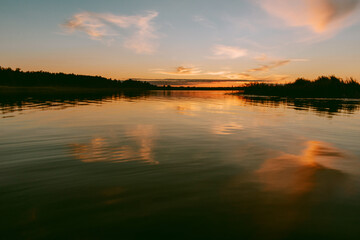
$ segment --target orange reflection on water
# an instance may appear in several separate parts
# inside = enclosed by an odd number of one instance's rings
[[[178,105],[176,107],[177,114],[178,113],[182,115],[193,116],[197,115],[193,112],[198,111],[199,111],[199,108],[198,107],[193,105],[194,104],[188,104],[182,103],[184,104]]]
[[[339,198],[343,199],[351,196],[356,190],[350,174],[346,171],[335,168],[337,163],[345,161],[350,157],[342,151],[334,147],[327,143],[318,141],[308,141],[305,148],[299,155],[282,153],[279,157],[268,159],[261,165],[259,169],[249,174],[243,173],[230,181],[224,192],[228,202],[232,204],[239,214],[249,216],[248,221],[253,222],[256,227],[256,235],[255,239],[287,239],[287,236],[301,225],[311,222],[316,224],[319,219],[312,219],[314,211],[321,209],[332,212],[328,209],[337,204],[335,201]],[[332,221],[331,216],[327,215],[324,219],[320,219],[321,223],[325,225]],[[243,189],[247,190],[245,195]]]
[[[351,193],[351,182],[348,174],[332,167],[334,162],[343,161],[347,156],[343,152],[327,143],[316,141],[308,141],[305,150],[299,155],[284,154],[279,157],[267,160],[255,174],[262,185],[264,196],[261,201],[264,208],[260,212],[260,214],[255,214],[255,221],[260,222],[262,231],[273,233],[274,239],[278,237],[286,235],[298,226],[308,221],[316,221],[311,218],[312,212],[317,210],[319,206],[327,202],[337,196],[344,198]],[[273,219],[282,219],[276,221]],[[330,218],[325,220],[331,221]],[[273,208],[270,210],[266,209]]]
[[[312,190],[318,182],[318,177],[322,177],[330,178],[338,175],[334,173],[342,174],[339,170],[332,169],[331,167],[334,161],[338,161],[343,159],[347,156],[339,150],[326,143],[318,141],[308,141],[306,149],[299,155],[284,154],[279,157],[267,160],[256,173],[261,181],[264,185],[265,190],[272,191],[282,191],[293,194],[303,194]],[[326,174],[319,174],[321,173],[328,173]]]
[[[218,124],[214,125],[212,128],[212,132],[213,134],[222,135],[228,135],[236,133],[236,131],[241,130],[244,128],[243,126],[235,122],[228,122],[230,123]]]
[[[127,132],[127,135],[135,137],[139,145],[138,153],[142,159],[146,162],[154,164],[158,164],[159,162],[154,159],[153,156],[152,151],[154,143],[154,139],[153,139],[155,134],[154,131],[153,126],[149,125],[138,125],[136,128]]]
[[[72,151],[72,155],[76,158],[86,163],[97,162],[113,162],[117,163],[124,162],[136,161],[140,161],[151,164],[158,164],[159,162],[155,160],[152,153],[154,144],[154,140],[155,132],[153,126],[149,125],[138,125],[134,128],[131,128],[125,132],[125,136],[133,140],[126,144],[119,146],[112,146],[115,144],[109,141],[111,140],[105,138],[97,137],[93,139],[87,144],[80,144],[76,143],[70,145]]]
[[[235,91],[219,91],[215,90],[213,91],[193,90],[175,90],[171,91],[153,91],[152,94],[156,96],[165,97],[170,98],[168,99],[177,98],[183,100],[189,99],[187,100],[202,99],[200,100],[212,99],[216,100],[221,99],[226,100],[230,98],[238,99],[237,98],[237,97],[229,95],[224,94],[227,93],[231,93]]]

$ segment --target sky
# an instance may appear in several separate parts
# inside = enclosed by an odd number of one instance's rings
[[[278,82],[288,82],[300,77],[313,79],[321,75],[335,75],[344,79],[352,77],[360,81],[360,0],[183,0],[179,1],[171,0],[64,0],[60,1],[46,0],[21,1],[17,0],[0,0],[0,66],[5,67],[20,68],[25,71],[35,71],[39,70],[102,76],[117,79],[137,78],[146,79],[197,79],[240,80],[266,80]]]

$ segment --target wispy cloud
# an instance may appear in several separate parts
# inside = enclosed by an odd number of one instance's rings
[[[266,64],[261,65],[260,67],[254,68],[247,70],[247,72],[265,72],[275,68],[283,66],[288,64],[292,62],[303,62],[310,61],[307,59],[285,59],[281,60],[274,60]],[[262,58],[258,60],[260,61],[264,61],[268,59],[267,55],[266,58],[262,59]]]
[[[249,71],[247,72],[252,72],[269,71],[271,69],[279,67],[287,64],[291,62],[291,60],[287,59],[285,60],[281,60],[273,62],[269,64],[262,65],[259,67],[247,70]]]
[[[220,76],[221,76],[231,73],[230,71],[216,71],[214,72],[206,72],[207,75]]]
[[[284,59],[282,60],[272,60],[265,64],[260,65],[260,67],[252,68],[239,73],[229,72],[223,74],[222,77],[230,79],[256,80],[277,81],[283,81],[288,79],[289,77],[288,75],[274,74],[268,74],[269,71],[275,68],[277,68],[288,64],[292,62],[304,62],[309,60],[307,59]],[[259,61],[263,62],[264,61],[268,61],[269,57],[263,53],[258,60]]]
[[[261,61],[265,61],[269,59],[268,55],[263,53],[264,54],[257,55],[259,56],[254,57],[255,60]]]
[[[247,55],[247,50],[232,46],[220,45],[215,45],[212,50],[213,50],[213,52],[214,56],[210,58],[221,59],[236,59]]]
[[[236,79],[241,79],[248,80],[253,78],[253,76],[249,74],[245,73],[229,73],[222,75],[226,78],[235,80]]]
[[[120,36],[124,37],[124,47],[131,49],[138,53],[150,53],[154,52],[156,47],[153,41],[154,39],[158,38],[152,20],[158,16],[158,12],[150,11],[143,15],[124,16],[105,13],[84,12],[76,14],[63,24],[62,25],[65,30],[69,33],[72,33],[76,31],[84,32],[91,38],[95,40],[113,40],[117,37]],[[127,29],[126,36],[122,36],[121,29],[123,32],[123,29]]]
[[[167,71],[163,69],[153,69],[152,71],[155,73],[163,74],[168,75],[200,75],[205,74],[199,68],[195,67],[190,67],[178,66],[180,67],[175,67],[177,68],[173,71]]]
[[[290,77],[287,75],[277,74],[271,73],[271,70],[288,64],[292,62],[304,62],[309,60],[307,59],[289,59],[271,60],[271,58],[264,54],[260,55],[260,59],[258,61],[263,62],[261,63],[268,62],[255,68],[251,68],[241,72],[234,72],[227,69],[226,70],[214,71],[203,70],[198,67],[186,67],[182,66],[176,67],[173,71],[169,71],[162,69],[155,69],[149,70],[154,73],[167,75],[188,76],[215,76],[218,78],[233,80],[240,80],[257,81],[261,80],[272,81],[283,81],[288,79]]]
[[[287,25],[297,27],[307,27],[316,33],[320,33],[337,30],[345,26],[347,18],[354,14],[359,3],[359,0],[294,0],[290,1],[286,0],[259,0],[260,5],[270,14],[283,20]]]
[[[152,69],[151,71],[154,73],[167,75],[188,76],[216,76],[224,79],[237,80],[266,80],[281,81],[286,79],[290,76],[286,75],[282,75],[270,74],[265,75],[261,74],[269,71],[273,69],[291,63],[289,62],[304,61],[308,61],[305,59],[286,59],[284,60],[279,60],[273,61],[267,64],[264,64],[259,67],[246,70],[242,72],[222,71],[204,71],[197,67],[187,67],[181,66],[177,67],[174,71],[167,71],[163,69]]]
[[[247,70],[240,73],[228,73],[223,76],[230,79],[258,80],[283,81],[287,79],[288,79],[289,75],[270,74],[264,75],[261,73],[266,73],[275,68],[277,68],[288,64],[292,62],[300,62],[309,61],[306,59],[285,59],[281,60],[273,60],[269,63],[260,65],[260,67],[252,68]],[[262,55],[259,60],[260,61],[265,61],[269,58],[268,57],[267,55]]]
[[[250,81],[269,81],[278,82],[286,80],[289,78],[289,75],[273,74],[261,75],[251,74],[246,72],[242,72],[240,73],[231,73],[223,75],[223,77],[232,80],[238,80],[238,79]]]
[[[190,67],[178,66],[180,67],[176,67],[175,70],[171,71],[167,71],[163,69],[154,69],[150,70],[151,72],[160,74],[169,75],[178,75],[187,76],[203,75],[218,76],[222,76],[231,73],[230,71],[204,71],[198,67]]]

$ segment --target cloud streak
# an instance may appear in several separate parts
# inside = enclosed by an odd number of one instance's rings
[[[240,80],[255,81],[273,81],[277,82],[286,80],[290,77],[287,75],[273,74],[264,76],[263,74],[262,76],[260,75],[250,74],[246,72],[243,72],[239,73],[231,73],[223,75],[223,77],[224,77],[231,80],[237,80],[242,79]]]
[[[219,59],[236,59],[247,55],[247,50],[232,46],[220,45],[215,45],[213,48],[213,53],[215,57],[211,57],[213,58]]]
[[[143,15],[124,16],[105,13],[82,12],[74,15],[61,26],[69,33],[77,31],[85,33],[92,39],[97,40],[114,40],[115,38],[125,34],[123,46],[138,53],[150,53],[154,52],[156,47],[153,40],[159,37],[155,33],[154,23],[151,21],[158,16],[158,12],[150,11]],[[127,32],[123,33],[125,29]]]
[[[260,67],[249,69],[245,71],[238,73],[230,71],[204,71],[197,67],[187,67],[181,66],[177,67],[174,71],[166,71],[163,69],[153,69],[152,72],[154,73],[167,75],[188,76],[215,76],[224,78],[232,80],[269,80],[280,81],[284,80],[289,76],[285,75],[258,76],[254,75],[256,74],[266,72],[278,67],[283,66],[292,62],[299,61],[307,61],[304,59],[287,59],[281,60],[274,61],[268,64],[261,65]]]
[[[233,80],[260,81],[262,80],[271,81],[282,81],[286,80],[290,76],[286,75],[272,74],[269,75],[268,72],[274,69],[288,64],[292,62],[304,62],[309,60],[307,59],[283,59],[281,60],[275,60],[267,61],[267,64],[263,64],[258,67],[245,70],[241,72],[225,71],[204,71],[198,67],[187,67],[181,66],[177,67],[174,71],[167,71],[163,69],[152,69],[151,71],[154,73],[167,75],[188,76],[215,76],[218,78]],[[258,61],[263,62],[270,58],[263,54]],[[266,73],[266,75],[263,74]]]
[[[155,73],[156,73],[168,75],[200,75],[205,74],[199,68],[195,67],[188,67],[180,66],[176,68],[175,71],[166,71],[162,69],[156,69],[152,71]]]
[[[230,71],[204,71],[197,67],[189,67],[179,66],[173,71],[166,71],[163,69],[152,69],[152,72],[160,74],[169,75],[189,76],[204,75],[219,76],[223,76],[230,73]]]
[[[249,69],[248,72],[257,72],[268,71],[274,68],[276,68],[290,63],[292,60],[287,59],[285,60],[281,60],[270,63],[271,64],[261,65],[261,66],[257,68]]]
[[[279,74],[264,76],[257,76],[253,74],[259,74],[270,71],[271,70],[288,64],[292,62],[300,62],[309,61],[306,59],[285,59],[283,60],[275,60],[267,64],[264,64],[259,67],[246,70],[246,71],[239,73],[229,73],[224,75],[224,77],[226,77],[230,79],[234,79],[255,80],[262,80],[281,81],[285,80],[290,76],[286,75],[277,75]],[[264,58],[259,61],[261,61],[265,60],[269,57],[265,56]]]
[[[321,33],[342,28],[346,24],[345,22],[348,18],[350,16],[354,14],[359,2],[358,0],[294,0],[290,1],[286,0],[259,0],[260,6],[264,9],[271,15],[283,20],[287,25],[295,27],[307,27],[316,33]]]

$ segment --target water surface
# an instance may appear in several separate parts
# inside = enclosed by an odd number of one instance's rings
[[[108,238],[127,239],[308,239],[356,239],[360,233],[360,150],[359,146],[360,128],[359,102],[354,100],[283,99],[228,95],[224,92],[210,91],[153,91],[141,93],[130,92],[113,95],[70,95],[4,96],[0,98],[0,191],[1,231],[4,239],[104,239]]]

